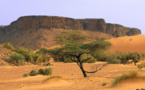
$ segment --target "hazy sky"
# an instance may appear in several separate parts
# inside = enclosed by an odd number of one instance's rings
[[[144,33],[145,35],[145,0],[0,0],[0,7],[1,11],[0,16],[0,25],[8,25],[13,21],[14,21],[20,17],[21,16],[36,15],[61,16],[75,18],[104,18],[107,23],[115,23],[123,25],[129,27],[135,27],[141,30],[143,35]]]

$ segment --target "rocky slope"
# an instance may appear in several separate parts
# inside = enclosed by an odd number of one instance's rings
[[[89,31],[90,33],[90,37],[94,37],[94,39],[98,37],[99,35],[97,32],[107,33],[116,37],[122,36],[126,36],[141,34],[141,31],[138,29],[134,28],[130,28],[115,24],[110,24],[106,23],[104,19],[76,19],[64,17],[52,16],[23,16],[25,17],[21,17],[17,20],[11,23],[10,25],[6,26],[1,26],[0,29],[0,43],[10,42],[15,46],[23,46],[29,48],[35,49],[44,46],[51,46],[55,44],[54,40],[53,42],[55,36],[59,34],[61,31],[70,30],[81,30],[86,32]],[[108,35],[104,34],[104,37],[108,37]],[[109,37],[111,37],[110,35]],[[42,44],[43,42],[43,46]],[[92,36],[93,35],[95,36]]]

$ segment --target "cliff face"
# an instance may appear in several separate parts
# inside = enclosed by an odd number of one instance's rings
[[[10,24],[12,25],[9,25],[13,28],[24,30],[31,29],[46,28],[48,29],[53,28],[61,28],[66,29],[77,30],[77,29],[81,30],[82,28],[82,24],[77,20],[70,18],[61,17],[51,16],[27,16],[25,17],[21,17],[16,21]]]
[[[124,26],[116,24],[111,24],[107,23],[106,26],[106,33],[110,34],[110,35],[118,37],[123,36],[129,36],[141,34],[141,31],[139,29],[135,28],[124,27]]]
[[[61,17],[53,16],[23,16],[25,17],[21,17],[17,20],[13,22],[8,26],[4,27],[0,27],[0,35],[5,34],[8,32],[10,32],[12,30],[23,30],[38,29],[42,28],[49,29],[56,28],[60,28],[70,30],[68,29],[73,30],[83,30],[82,23],[81,25],[80,21],[70,18]]]
[[[55,43],[54,38],[55,37],[63,31],[72,30],[81,30],[86,33],[90,37],[90,41],[92,40],[96,40],[97,38],[101,38],[106,37],[104,38],[109,38],[113,36],[117,37],[122,36],[124,36],[129,35],[127,36],[141,34],[141,31],[138,29],[134,28],[130,28],[115,24],[110,24],[106,23],[104,19],[75,19],[63,17],[51,16],[23,16],[25,17],[21,17],[17,20],[11,23],[10,25],[6,26],[0,26],[0,44],[3,43],[9,42],[13,44],[15,46],[21,46],[32,49],[43,48],[41,47],[45,48],[51,46],[56,45],[56,41]]]
[[[82,24],[83,25],[83,29],[86,30],[97,31],[105,33],[106,25],[105,20],[103,19],[79,19],[79,20]]]
[[[14,30],[27,30],[34,29],[34,30],[42,28],[46,29],[59,28],[67,30],[84,30],[97,31],[110,34],[111,35],[118,37],[120,36],[124,36],[128,35],[129,36],[134,35],[141,34],[141,31],[139,29],[133,28],[124,27],[124,26],[116,24],[110,24],[106,23],[104,19],[75,19],[63,17],[51,16],[23,16],[25,17],[21,17],[17,20],[13,22],[8,26],[2,27],[0,27],[0,36],[2,36]]]

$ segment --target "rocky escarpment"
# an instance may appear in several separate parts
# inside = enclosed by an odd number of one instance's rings
[[[26,17],[21,17],[17,20],[11,23],[8,29],[14,29],[25,30],[34,29],[45,28],[49,29],[54,28],[61,28],[65,29],[78,30],[82,30],[83,28],[82,29],[82,24],[77,20],[70,18],[61,17],[53,16],[24,16]]]
[[[24,30],[37,29],[44,28],[46,29],[59,28],[67,30],[84,30],[97,31],[110,34],[111,35],[118,37],[121,36],[129,36],[134,35],[141,34],[141,31],[139,29],[133,28],[124,27],[124,26],[116,24],[110,24],[106,23],[104,19],[75,19],[63,17],[51,16],[23,16],[25,17],[21,17],[17,20],[13,22],[8,26],[2,27],[0,27],[0,36],[4,35],[14,30]]]
[[[106,31],[106,24],[104,19],[79,19],[79,20],[82,24],[83,25],[83,29],[86,30],[97,31],[105,33]]]
[[[35,49],[43,47],[47,47],[51,46],[56,45],[56,41],[55,43],[54,38],[55,37],[63,31],[70,30],[80,30],[88,34],[92,40],[89,41],[96,40],[99,36],[99,38],[106,37],[104,38],[109,38],[113,36],[117,37],[121,36],[125,36],[127,35],[129,36],[134,35],[141,34],[141,32],[139,29],[133,28],[124,27],[124,26],[116,24],[110,24],[106,23],[104,19],[75,19],[63,17],[51,16],[23,16],[25,17],[21,17],[17,20],[11,23],[10,25],[6,26],[0,26],[0,44],[8,42],[12,43],[15,46],[21,46],[32,49]],[[101,34],[102,33],[104,34]]]
[[[124,26],[117,24],[113,24],[107,23],[106,26],[106,33],[110,34],[110,35],[118,37],[123,36],[131,36],[141,34],[141,31],[139,29],[135,28],[124,27]]]

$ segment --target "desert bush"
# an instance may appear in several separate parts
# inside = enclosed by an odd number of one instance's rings
[[[139,61],[142,57],[140,56],[142,55],[137,52],[132,52],[134,53],[130,53],[128,58],[133,60],[133,61],[136,66],[137,61],[138,63]]]
[[[109,83],[105,82],[104,82],[103,81],[102,86],[105,86]]]
[[[25,57],[23,55],[19,54],[14,54],[10,56],[10,62],[18,66],[20,65],[24,65],[25,59]]]
[[[34,53],[33,50],[22,47],[17,47],[14,51],[18,53],[23,55],[24,56],[26,61],[29,62],[34,63],[32,64],[37,64],[49,61],[50,59],[51,58],[47,55],[35,52],[37,53]]]
[[[145,68],[145,62],[144,62],[139,65],[138,66],[139,69]]]
[[[44,71],[44,75],[52,75],[52,68],[45,68]]]
[[[110,64],[120,64],[121,62],[122,61],[116,58],[113,59],[109,59],[106,61]]]
[[[121,75],[121,76],[116,78],[112,84],[113,86],[118,84],[119,83],[124,80],[136,78],[140,78],[141,76],[140,77],[137,71],[130,71],[129,73],[125,73]]]
[[[35,53],[34,55],[33,53],[33,59],[35,64],[37,64],[49,61],[50,59],[50,57],[46,55],[40,54]]]
[[[30,74],[23,74],[23,77],[26,77]]]
[[[50,68],[47,68],[43,69],[39,69],[38,72],[39,74],[46,75],[52,75],[52,69]]]
[[[52,68],[46,68],[42,69],[37,70],[39,71],[35,70],[30,71],[30,73],[28,74],[23,74],[23,77],[27,77],[28,75],[33,76],[35,76],[39,74],[44,75],[52,75]]]
[[[7,43],[2,44],[3,47],[13,51],[14,49],[13,45],[9,42]]]
[[[33,51],[30,49],[29,49],[22,47],[17,47],[14,51],[24,56],[26,61],[29,62],[31,62],[33,59]]]
[[[144,61],[145,57],[145,53],[141,53],[142,58]]]
[[[38,72],[38,73],[44,75],[44,73],[45,73],[43,69],[39,69]]]
[[[38,74],[37,70],[32,70],[29,74],[30,76],[34,76],[38,75]]]
[[[96,61],[105,61],[111,64],[120,64],[121,62],[122,53],[118,51],[114,52],[103,52],[97,53],[96,57],[94,57],[98,60]]]

